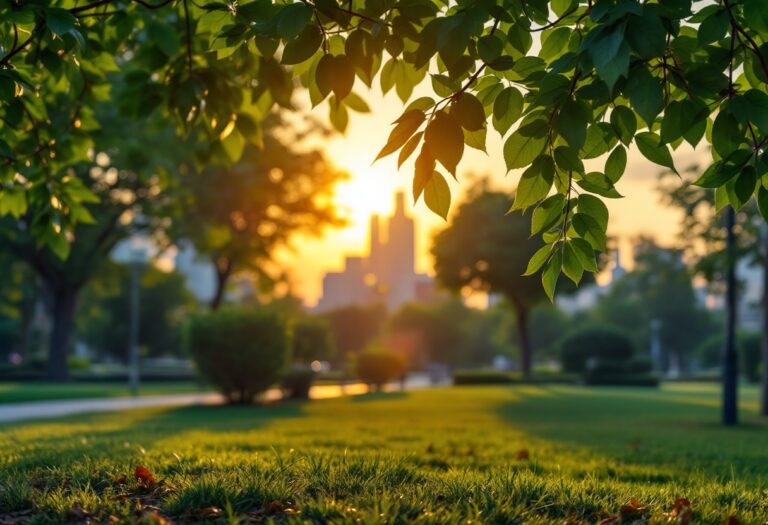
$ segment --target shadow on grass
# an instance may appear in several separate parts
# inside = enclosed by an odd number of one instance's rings
[[[98,413],[75,415],[53,421],[45,420],[24,424],[17,433],[11,424],[0,430],[0,447],[9,446],[24,452],[16,457],[0,463],[3,467],[23,469],[53,467],[82,459],[85,455],[92,459],[106,458],[119,449],[151,449],[156,442],[189,432],[224,433],[250,431],[264,428],[281,420],[304,417],[306,413],[304,408],[305,402],[290,401],[261,405],[218,405],[156,408],[132,410],[128,412]]]
[[[538,387],[542,391],[532,395],[521,393],[521,400],[498,405],[497,414],[517,429],[560,446],[586,450],[590,456],[607,458],[619,465],[658,465],[673,473],[678,472],[683,475],[694,471],[725,479],[738,475],[760,478],[768,458],[768,448],[760,445],[768,435],[768,423],[757,419],[753,411],[742,409],[743,423],[735,428],[726,428],[719,424],[719,402],[716,390],[708,396],[688,396],[684,393],[635,388]]]
[[[387,401],[402,400],[409,397],[409,393],[404,391],[396,391],[394,392],[371,392],[363,394],[351,396],[349,399],[354,403],[362,403],[380,401]]]

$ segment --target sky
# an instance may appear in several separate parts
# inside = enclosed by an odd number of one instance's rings
[[[378,85],[369,90],[358,80],[354,90],[369,103],[371,113],[350,113],[350,122],[345,134],[338,134],[322,144],[331,162],[350,173],[351,178],[337,186],[336,201],[349,220],[349,227],[329,231],[321,238],[295,237],[290,247],[278,254],[278,259],[288,270],[292,292],[303,299],[308,306],[313,306],[321,295],[322,278],[326,271],[341,271],[345,255],[364,255],[367,250],[369,217],[373,213],[388,215],[393,211],[395,192],[405,190],[411,214],[416,223],[416,271],[433,274],[429,250],[433,234],[446,226],[446,222],[428,210],[422,199],[414,206],[410,191],[413,171],[413,158],[397,171],[397,153],[371,164],[392,130],[391,124],[402,112],[405,107],[394,92],[383,95]],[[635,148],[630,148],[626,173],[616,186],[623,199],[604,199],[610,211],[608,234],[616,237],[623,253],[621,261],[631,267],[628,255],[632,239],[641,234],[653,235],[661,245],[674,243],[679,233],[680,213],[662,204],[656,187],[658,174],[664,169],[644,159]],[[453,197],[448,223],[456,212],[472,175],[488,175],[494,187],[501,190],[513,191],[522,172],[515,170],[507,174],[502,152],[503,141],[491,127],[488,133],[487,154],[467,147],[457,172],[458,182],[448,178]],[[703,152],[684,145],[672,153],[677,167],[680,171],[697,161],[706,162]],[[322,121],[327,122],[328,104],[324,103],[309,112]],[[586,162],[587,169],[602,170],[604,158]],[[431,94],[429,86],[421,86],[410,99]]]

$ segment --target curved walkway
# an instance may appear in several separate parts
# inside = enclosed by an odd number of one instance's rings
[[[163,395],[151,396],[39,401],[16,403],[0,404],[0,424],[33,419],[53,418],[82,413],[108,412],[159,406],[182,406],[219,404],[223,402],[223,398],[219,393],[206,393]],[[310,392],[310,399],[324,399],[364,393],[368,391],[367,386],[361,383],[343,385],[314,385]],[[408,378],[405,385],[406,389],[425,388],[431,386],[427,376],[415,375]],[[278,389],[270,389],[264,396],[266,400],[279,400],[282,392]]]

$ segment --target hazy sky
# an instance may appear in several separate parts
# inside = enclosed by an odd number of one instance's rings
[[[385,142],[392,128],[390,123],[400,115],[404,106],[393,91],[384,97],[377,85],[369,91],[358,79],[355,89],[371,106],[371,114],[352,113],[346,135],[338,135],[325,145],[326,152],[331,161],[351,174],[350,180],[338,186],[337,201],[351,220],[348,228],[328,232],[323,239],[295,238],[292,251],[281,253],[280,258],[290,270],[293,291],[311,305],[315,304],[321,292],[321,282],[324,272],[342,270],[344,255],[362,255],[367,249],[368,220],[371,213],[389,214],[392,210],[395,191],[404,189],[417,227],[417,270],[432,274],[432,264],[429,252],[432,235],[447,224],[427,209],[421,199],[414,207],[410,193],[413,169],[412,159],[397,171],[396,153],[371,165],[372,161]],[[619,238],[625,253],[631,239],[639,234],[652,234],[661,243],[673,242],[678,232],[679,216],[677,212],[661,204],[656,187],[658,174],[662,168],[645,160],[633,147],[629,153],[627,171],[616,187],[624,199],[605,199],[611,215],[608,233]],[[487,154],[467,147],[458,169],[459,183],[448,177],[453,197],[450,220],[467,185],[467,174],[488,174],[499,189],[513,190],[522,171],[516,170],[507,175],[502,153],[502,140],[494,129],[488,131]],[[678,170],[682,170],[703,155],[684,145],[673,153]],[[323,104],[311,111],[320,119],[327,121],[328,105]],[[602,171],[604,159],[586,162],[588,167]],[[427,86],[412,97],[431,94]]]

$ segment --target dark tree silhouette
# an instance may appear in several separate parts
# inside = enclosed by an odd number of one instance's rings
[[[530,378],[532,363],[532,347],[528,326],[531,307],[547,298],[538,277],[524,276],[529,259],[544,244],[539,240],[531,237],[530,217],[520,214],[504,215],[510,209],[513,199],[509,194],[490,191],[481,184],[472,189],[467,201],[461,205],[451,225],[437,235],[432,250],[435,260],[435,269],[438,281],[445,287],[454,291],[459,291],[466,287],[504,296],[514,311],[519,334],[520,364],[524,378]]]

